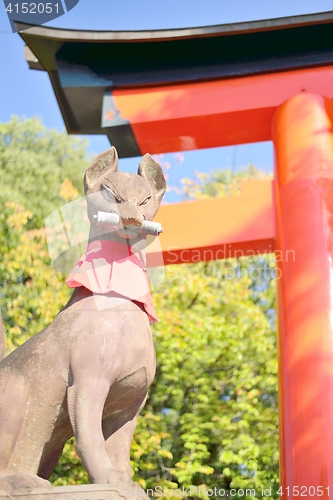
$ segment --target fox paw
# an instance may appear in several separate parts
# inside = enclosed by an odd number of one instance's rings
[[[114,484],[131,483],[132,483],[132,472],[122,471],[112,471],[108,476],[108,483]]]
[[[52,488],[50,482],[34,474],[30,473],[25,473],[17,474],[0,472],[0,490],[7,492],[11,492],[16,491],[21,489]]]

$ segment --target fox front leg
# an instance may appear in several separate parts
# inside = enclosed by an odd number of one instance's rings
[[[72,356],[70,368],[71,372],[71,380],[67,391],[68,411],[76,440],[77,450],[92,483],[108,483],[112,474],[113,468],[106,449],[106,445],[101,424],[104,405],[110,388],[117,377],[118,369],[116,360],[116,345],[103,334],[97,334],[81,340],[85,350],[76,350]]]
[[[112,465],[107,453],[105,440],[101,428],[101,422],[104,403],[108,393],[109,385],[107,380],[96,382],[92,380],[83,385],[79,384],[74,384],[68,388],[68,409],[76,441],[77,451],[92,483],[107,483],[113,471]]]
[[[106,441],[106,448],[114,470],[112,474],[115,481],[127,482],[132,480],[132,470],[130,462],[130,449],[134,432],[137,424],[137,418],[146,401],[147,395],[145,395],[135,404],[131,407],[111,417],[103,422],[103,431]]]

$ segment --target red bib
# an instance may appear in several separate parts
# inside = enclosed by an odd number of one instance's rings
[[[66,283],[70,288],[74,288],[83,286],[94,293],[105,294],[112,292],[139,303],[142,305],[149,318],[151,324],[158,322],[151,295],[148,275],[141,261],[132,251],[131,246],[117,242],[106,240],[95,240],[88,244],[86,252],[77,263],[72,270],[67,278]]]

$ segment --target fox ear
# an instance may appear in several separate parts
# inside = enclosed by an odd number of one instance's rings
[[[85,193],[89,192],[97,181],[99,179],[105,174],[111,172],[116,172],[118,169],[118,155],[115,147],[111,147],[111,148],[97,156],[92,163],[85,173],[84,180],[84,187]]]
[[[155,197],[158,202],[160,202],[165,192],[166,188],[166,183],[162,168],[151,156],[147,153],[142,159],[139,165],[138,171],[138,175],[139,175],[146,179],[151,186],[155,192]]]

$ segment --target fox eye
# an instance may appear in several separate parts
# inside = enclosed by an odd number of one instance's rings
[[[122,201],[119,196],[116,195],[112,190],[105,188],[102,189],[102,194],[105,199],[114,203],[121,203]]]
[[[140,202],[140,206],[146,206],[149,202],[151,198],[151,196],[148,196],[141,204]]]

